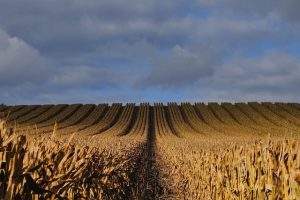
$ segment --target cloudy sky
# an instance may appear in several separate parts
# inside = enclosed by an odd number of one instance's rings
[[[13,104],[62,103],[138,102],[197,101],[300,101],[300,0],[294,0],[180,0],[108,0],[0,0],[0,103]]]

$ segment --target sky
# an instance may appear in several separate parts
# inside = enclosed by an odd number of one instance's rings
[[[300,102],[300,0],[294,0],[179,0],[108,0],[0,0],[0,103],[10,104],[87,103],[137,102],[240,102],[255,101]]]

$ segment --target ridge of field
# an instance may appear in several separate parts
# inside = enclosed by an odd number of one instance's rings
[[[290,103],[251,102],[247,103],[197,103],[193,104],[186,102],[179,104],[171,102],[166,104],[160,103],[143,103],[139,105],[128,103],[124,105],[120,103],[106,104],[77,104],[0,106],[0,115],[7,124],[1,123],[0,158],[1,166],[7,166],[3,172],[8,183],[0,183],[0,191],[5,191],[0,198],[12,197],[16,198],[20,197],[51,198],[129,199],[270,199],[300,199],[300,136],[300,104]],[[13,160],[24,159],[20,157],[21,152],[25,152],[26,158],[23,163],[9,161],[7,155],[12,155]],[[44,192],[38,193],[28,186],[29,180]],[[88,186],[81,179],[85,176],[92,176]],[[11,180],[17,174],[25,179],[20,182]],[[48,168],[52,170],[53,178],[48,174],[40,173]],[[34,158],[33,155],[43,155],[48,158]],[[21,166],[19,171],[13,172],[17,165]],[[40,182],[44,177],[49,182]],[[84,162],[83,154],[89,158]],[[76,184],[81,190],[74,190]],[[34,162],[41,163],[35,167]],[[55,181],[55,177],[61,181]],[[83,188],[89,188],[90,192]],[[65,163],[66,169],[62,168]]]
[[[78,123],[65,128],[60,130],[59,133],[62,134],[68,134],[76,132],[82,130],[95,124],[99,122],[104,116],[108,108],[108,105],[106,104],[101,104],[97,106],[96,106],[88,116]]]
[[[254,138],[260,138],[270,133],[274,137],[290,134],[298,135],[300,128],[300,113],[299,104],[293,103],[263,103],[251,102],[249,103],[238,103],[234,104],[228,103],[208,103],[207,105],[203,103],[197,103],[193,105],[189,103],[183,103],[179,105],[175,103],[169,103],[165,105],[157,103],[150,107],[162,106],[164,112],[166,123],[172,133],[179,137],[193,138],[196,134],[199,138],[205,139],[209,137],[210,139],[224,137],[231,138],[234,140],[246,140]],[[51,134],[55,125],[57,135],[68,138],[75,133],[74,138],[94,138],[103,139],[112,136],[124,135],[131,128],[130,124],[134,124],[139,107],[134,104],[130,103],[123,105],[119,103],[115,103],[111,105],[103,104],[98,105],[88,104],[84,105],[80,104],[41,105],[43,106],[36,105],[28,106],[24,105],[16,106],[11,106],[3,110],[2,116],[7,115],[9,127],[16,127],[17,133],[23,133],[29,130],[33,133],[38,135]]]

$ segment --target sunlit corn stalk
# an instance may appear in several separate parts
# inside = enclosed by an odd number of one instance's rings
[[[240,148],[234,147],[230,147],[213,150],[199,149],[195,148],[191,149],[189,144],[191,140],[181,141],[177,139],[171,139],[168,141],[161,141],[163,146],[159,150],[159,154],[165,156],[167,160],[170,160],[174,166],[172,170],[166,170],[165,173],[169,173],[169,176],[175,177],[175,182],[173,187],[186,199],[279,199],[293,199],[295,200],[300,198],[300,168],[299,141],[285,140],[278,142],[273,142],[271,139],[266,143],[259,141],[251,145],[244,145]]]
[[[56,140],[45,140],[45,138],[30,138],[30,141],[24,136],[14,134],[13,130],[8,130],[4,122],[0,120],[0,172],[1,176],[0,185],[0,199],[14,199],[18,198],[25,199],[90,199],[118,199],[123,198],[124,194],[128,193],[131,180],[128,173],[133,166],[134,162],[132,162],[135,145],[134,141],[130,143],[127,141],[118,147],[121,148],[113,152],[108,149],[103,149],[100,151],[94,148],[84,147],[79,147],[70,143],[61,143]]]

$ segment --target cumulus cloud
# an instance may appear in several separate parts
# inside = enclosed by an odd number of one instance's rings
[[[24,82],[34,83],[41,82],[45,79],[47,71],[47,63],[45,59],[41,56],[38,50],[32,47],[25,42],[21,39],[16,37],[10,37],[7,33],[0,29],[0,82],[2,87],[8,85],[17,85],[24,84]]]
[[[171,88],[178,87],[186,86],[190,86],[199,79],[204,77],[211,76],[213,72],[214,66],[218,63],[218,59],[214,55],[212,52],[207,52],[203,50],[202,52],[191,52],[179,46],[175,46],[172,50],[171,55],[164,58],[161,58],[155,61],[153,65],[154,65],[148,77],[144,78],[141,81],[143,85],[150,86],[154,86]]]
[[[235,56],[218,68],[210,80],[206,82],[200,81],[197,83],[199,88],[203,89],[204,94],[207,101],[219,100],[240,101],[262,100],[267,101],[273,101],[274,98],[278,101],[296,101],[299,97],[298,93],[299,89],[298,86],[300,83],[300,59],[294,56],[289,55],[283,52],[277,51],[270,51],[261,58],[248,58],[238,55]]]
[[[108,87],[118,87],[121,83],[125,84],[129,84],[130,79],[126,78],[131,75],[135,70],[130,70],[132,71],[121,69],[117,69],[110,66],[88,65],[84,66],[71,66],[65,67],[59,70],[57,74],[50,80],[49,84],[57,87],[68,88],[72,88],[85,89],[83,88],[92,89],[90,88],[102,89]]]
[[[291,56],[281,52],[270,52],[261,59],[234,58],[231,62],[224,65],[223,69],[219,70],[220,74],[216,74],[216,76],[219,80],[232,80],[236,81],[236,86],[241,87],[245,89],[254,89],[264,91],[267,89],[272,89],[275,91],[269,90],[272,92],[280,92],[277,90],[281,90],[291,91],[296,89],[296,86],[300,79],[300,60],[293,56]],[[238,67],[240,70],[240,74],[231,76],[229,71],[234,71],[234,67],[237,70]],[[222,72],[226,74],[222,76],[227,78],[220,79]]]

